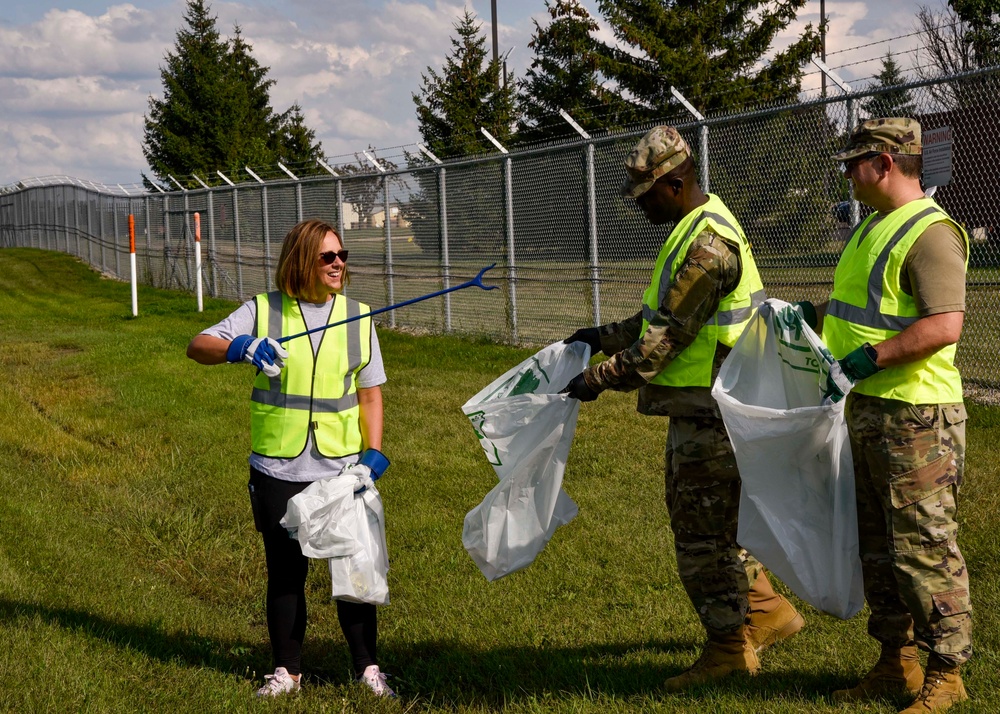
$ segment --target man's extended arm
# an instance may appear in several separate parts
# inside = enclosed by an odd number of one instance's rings
[[[722,299],[738,285],[740,274],[739,251],[711,231],[704,231],[693,242],[684,261],[645,332],[629,346],[615,353],[607,360],[588,368],[584,374],[587,385],[595,391],[611,390],[630,391],[646,384],[692,343],[700,330],[715,314]],[[609,345],[602,334],[602,348]],[[640,314],[629,320],[642,320]]]

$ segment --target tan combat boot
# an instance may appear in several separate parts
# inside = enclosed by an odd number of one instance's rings
[[[961,678],[958,666],[948,665],[933,654],[928,658],[927,672],[921,690],[915,702],[905,709],[901,710],[901,714],[924,714],[945,711],[955,704],[969,698]]]
[[[900,648],[893,648],[883,645],[879,660],[858,685],[849,689],[837,690],[832,693],[833,700],[839,703],[869,700],[885,696],[904,694],[917,695],[924,680],[916,646],[911,645]]]
[[[798,633],[805,626],[805,620],[789,601],[774,591],[763,569],[749,590],[749,623],[747,627],[747,638],[758,655],[767,648]]]
[[[667,679],[664,686],[668,692],[675,692],[723,678],[735,672],[746,672],[754,676],[759,670],[759,663],[753,648],[746,639],[744,628],[740,629],[732,633],[720,634],[711,634],[699,658],[691,668],[676,676]]]

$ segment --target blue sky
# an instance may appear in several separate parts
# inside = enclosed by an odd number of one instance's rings
[[[109,183],[134,183],[147,168],[141,152],[142,122],[150,95],[161,96],[159,68],[183,21],[184,0],[134,0],[117,4],[104,0],[60,0],[56,2],[5,1],[0,8],[0,186],[35,176],[66,175]],[[329,157],[346,157],[371,145],[387,149],[420,141],[411,96],[419,87],[421,73],[429,66],[440,68],[449,49],[454,23],[467,5],[481,19],[489,42],[490,0],[245,0],[210,4],[224,35],[238,22],[261,64],[271,68],[273,106],[280,111],[298,101]],[[839,71],[849,82],[874,75],[889,45],[883,41],[915,32],[914,3],[897,0],[865,1],[826,0],[826,11],[831,20],[828,49],[831,66],[848,64]],[[532,18],[547,22],[544,0],[497,0],[500,52],[511,50],[509,66],[519,77],[532,58],[527,46],[533,30]],[[818,23],[820,0],[811,0],[782,41],[789,41],[808,22]],[[912,65],[917,38],[905,38],[890,45],[904,68]],[[596,14],[596,0],[583,0],[583,4]],[[944,0],[925,0],[934,9]],[[848,53],[841,50],[877,43]],[[808,88],[817,82],[814,74],[806,82]]]

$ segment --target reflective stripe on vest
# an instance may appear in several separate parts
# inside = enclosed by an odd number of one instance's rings
[[[369,362],[371,319],[367,317],[328,329],[322,333],[315,357],[310,336],[303,336],[284,344],[289,356],[279,376],[271,377],[258,373],[251,398],[251,434],[253,451],[267,456],[289,458],[303,453],[311,426],[318,451],[325,456],[334,457],[356,453],[362,448],[356,382],[357,373]],[[256,335],[264,333],[273,339],[305,331],[306,327],[297,301],[277,291],[256,296],[258,315]],[[368,306],[338,295],[333,300],[328,325],[369,312]]]
[[[755,309],[766,297],[749,245],[736,219],[717,196],[708,194],[709,201],[680,220],[665,242],[656,261],[653,279],[643,296],[642,319],[642,334],[646,331],[673,282],[677,272],[695,238],[707,228],[711,228],[729,244],[739,250],[741,267],[741,282],[731,293],[723,298],[715,315],[703,325],[694,341],[650,382],[665,386],[710,386],[712,369],[716,348],[719,342],[731,346],[735,343]]]
[[[924,198],[909,203],[884,216],[873,214],[857,228],[845,248],[834,277],[834,287],[824,320],[823,338],[835,358],[842,358],[865,342],[877,344],[891,338],[920,319],[915,300],[901,290],[900,273],[907,253],[928,227],[938,222],[948,222],[958,231],[965,243],[967,266],[969,249],[967,234],[932,199]],[[921,360],[888,368],[858,383],[854,388],[857,393],[916,404],[962,402],[961,377],[954,366],[955,346],[950,345]]]

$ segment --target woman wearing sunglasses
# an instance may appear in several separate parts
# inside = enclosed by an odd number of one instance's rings
[[[248,362],[258,368],[251,398],[250,500],[257,530],[262,533],[267,569],[266,615],[275,668],[257,694],[268,698],[300,689],[301,651],[306,625],[305,584],[309,561],[280,524],[289,500],[316,480],[333,476],[356,478],[361,489],[379,477],[390,463],[382,453],[383,412],[381,386],[386,380],[374,324],[369,316],[281,343],[279,339],[370,312],[368,307],[341,294],[349,283],[348,254],[335,230],[323,221],[309,220],[295,225],[285,237],[276,270],[276,291],[261,294],[246,302],[226,318],[193,338],[186,355],[202,364]],[[337,600],[338,617],[352,657],[356,678],[379,696],[394,696],[376,661],[377,621],[375,604]]]

